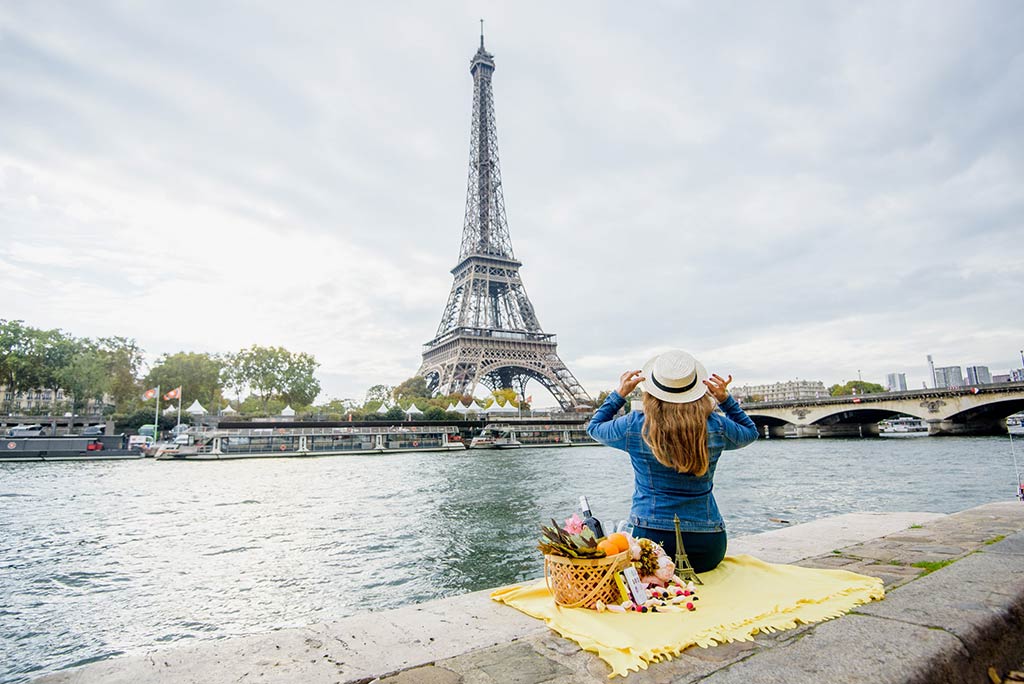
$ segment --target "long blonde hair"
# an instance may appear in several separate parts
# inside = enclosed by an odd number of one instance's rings
[[[660,463],[681,473],[703,476],[707,471],[709,464],[707,444],[707,420],[716,405],[707,394],[697,401],[685,403],[675,403],[665,402],[646,392],[642,396],[645,416],[642,436]]]

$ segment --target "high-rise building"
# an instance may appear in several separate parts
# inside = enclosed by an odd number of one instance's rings
[[[964,381],[961,367],[956,366],[952,367],[940,367],[934,369],[936,388],[955,388],[964,386]]]
[[[886,375],[887,389],[890,391],[906,391],[907,389],[906,377],[905,373],[890,373]]]
[[[936,376],[935,366],[931,355],[927,355],[927,360],[933,388],[939,387]]]
[[[988,384],[992,383],[992,377],[988,367],[984,366],[969,366],[966,368],[968,383],[973,385],[978,384]]]

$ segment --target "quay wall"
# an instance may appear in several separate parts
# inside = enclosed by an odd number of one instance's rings
[[[847,514],[730,541],[729,553],[749,553],[769,561],[846,569],[883,578],[887,599],[860,607],[843,618],[706,649],[692,648],[673,660],[652,664],[647,671],[629,675],[626,682],[818,682],[987,682],[989,667],[1000,673],[1019,664],[1024,648],[1024,503],[992,503],[951,515],[918,512]],[[489,590],[376,613],[360,614],[337,622],[244,637],[196,643],[128,655],[40,677],[36,684],[112,682],[303,682],[471,684],[475,682],[606,682],[609,671],[604,662],[547,629],[542,623],[489,599]]]

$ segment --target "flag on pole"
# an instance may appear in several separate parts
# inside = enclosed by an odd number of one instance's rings
[[[166,401],[179,398],[181,397],[181,386],[166,393],[162,398]]]
[[[142,396],[142,400],[147,400],[152,399],[156,397],[158,392],[158,388],[152,388],[145,391]]]

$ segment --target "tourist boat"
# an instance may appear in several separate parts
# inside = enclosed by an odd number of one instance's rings
[[[593,446],[599,444],[586,433],[585,425],[580,423],[566,424],[536,424],[492,423],[485,426],[478,436],[474,437],[470,444],[470,449],[540,447]]]
[[[879,433],[886,434],[928,433],[928,428],[927,423],[920,419],[909,416],[902,416],[895,418],[879,422]]]
[[[6,437],[0,444],[0,462],[63,461],[112,460],[139,459],[144,457],[139,449],[127,448],[124,435],[74,435],[76,436],[34,437]]]
[[[268,428],[217,429],[188,433],[188,440],[180,439],[157,450],[154,457],[163,460],[218,460],[256,458],[304,457],[409,452],[437,452],[460,451],[466,448],[455,427],[418,426],[331,427],[308,427],[290,426]]]
[[[519,448],[523,445],[513,436],[508,433],[497,431],[489,431],[485,428],[480,435],[476,436],[471,440],[469,449],[506,449]]]

